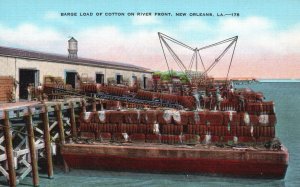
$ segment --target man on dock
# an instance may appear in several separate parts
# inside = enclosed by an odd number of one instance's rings
[[[32,99],[32,90],[33,88],[32,83],[29,83],[27,88],[28,96],[28,101],[31,101]]]

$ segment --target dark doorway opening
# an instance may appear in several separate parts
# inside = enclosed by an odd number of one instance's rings
[[[97,72],[96,77],[96,83],[103,84],[104,82],[104,74],[99,74],[101,73],[98,74]]]
[[[143,84],[145,90],[147,86],[147,77],[143,77]]]
[[[133,75],[132,78],[132,86],[137,86],[137,76]]]
[[[38,83],[39,77],[39,75],[38,70],[28,69],[20,69],[19,72],[19,98],[22,99],[28,99],[28,91],[27,89],[30,84],[31,84],[32,87],[37,87],[39,82]]]
[[[72,85],[72,88],[75,88],[76,84],[77,74],[77,72],[66,72],[66,84],[68,84]]]
[[[121,75],[117,75],[116,79],[117,77],[117,84],[122,84],[123,80],[123,76]]]

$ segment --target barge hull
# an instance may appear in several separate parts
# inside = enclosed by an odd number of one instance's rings
[[[276,151],[248,150],[237,150],[218,148],[214,148],[213,150],[199,149],[176,148],[129,146],[97,145],[67,144],[61,147],[61,152],[65,160],[71,168],[108,170],[119,171],[149,172],[164,173],[184,173],[189,174],[198,173],[231,176],[257,178],[266,178],[283,179],[287,170],[288,162],[288,155],[286,150]]]

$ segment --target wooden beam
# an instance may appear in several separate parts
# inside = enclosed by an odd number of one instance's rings
[[[36,152],[35,145],[35,140],[33,128],[32,112],[30,107],[28,107],[28,116],[25,117],[27,121],[26,125],[27,125],[28,140],[29,144],[30,153],[31,163],[33,179],[33,185],[35,186],[39,186],[39,181],[38,168]]]
[[[77,130],[75,118],[75,113],[74,106],[73,102],[70,102],[70,119],[71,129],[71,133],[73,138],[77,138]]]
[[[48,109],[46,105],[44,105],[44,112],[40,115],[42,115],[42,117],[44,128],[44,134],[45,150],[47,162],[47,170],[48,178],[52,179],[53,177],[53,165],[52,158],[51,145],[49,124]]]
[[[65,144],[64,128],[63,119],[62,115],[61,104],[57,104],[55,107],[55,110],[58,123],[59,130],[60,142],[61,145]],[[65,160],[63,158],[64,170],[65,172],[69,172],[69,168]]]
[[[16,186],[17,185],[15,168],[14,165],[13,148],[12,141],[12,137],[10,131],[10,130],[9,111],[5,111],[4,126],[4,133],[5,139],[6,153],[8,169],[9,177],[9,185],[12,187]]]
[[[59,131],[60,142],[61,144],[65,144],[64,126],[63,121],[62,115],[61,104],[57,104],[55,107],[56,118],[58,123]]]
[[[86,112],[86,101],[84,100],[82,100],[82,112]]]

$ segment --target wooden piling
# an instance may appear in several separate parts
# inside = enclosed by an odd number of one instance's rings
[[[60,142],[61,144],[65,144],[64,126],[63,121],[61,108],[61,104],[57,104],[55,107],[56,116],[58,124],[59,132]]]
[[[57,104],[55,107],[55,109],[58,125],[59,129],[60,143],[61,145],[65,144],[64,128],[63,119],[62,115],[61,104]],[[69,168],[65,160],[63,158],[64,170],[65,172],[69,172]]]
[[[44,110],[42,114],[42,118],[44,127],[44,134],[45,150],[47,162],[47,170],[48,178],[52,179],[53,177],[53,164],[52,159],[51,144],[50,135],[49,122],[48,109],[46,105],[44,105]]]
[[[75,113],[74,106],[73,102],[70,102],[70,120],[71,128],[72,136],[73,138],[77,138],[77,131],[75,117]]]
[[[93,100],[92,107],[92,111],[95,112],[97,111],[97,104],[96,100]]]
[[[36,152],[35,145],[35,140],[33,128],[32,113],[30,108],[28,108],[28,116],[26,116],[27,122],[26,124],[27,128],[28,138],[30,153],[31,163],[33,179],[33,185],[35,186],[39,186],[39,181],[38,168]]]
[[[10,131],[9,113],[8,111],[5,111],[4,128],[5,146],[6,151],[7,163],[9,171],[8,170],[9,176],[9,184],[11,187],[15,187],[17,185],[15,168],[14,165],[13,151],[12,138]]]

